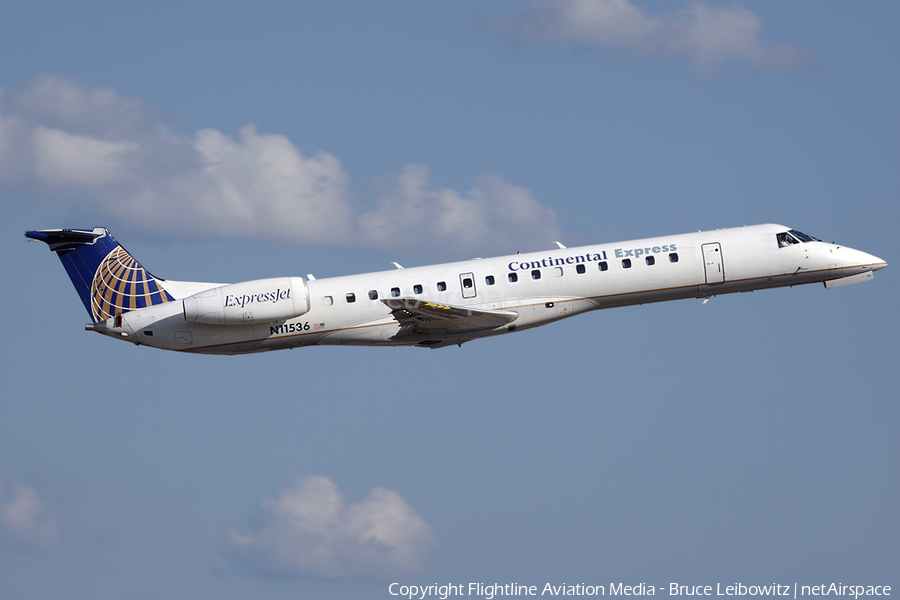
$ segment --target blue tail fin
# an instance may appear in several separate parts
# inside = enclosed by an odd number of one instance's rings
[[[163,281],[151,276],[103,227],[92,230],[78,230],[60,229],[29,231],[25,233],[26,237],[47,243],[52,251],[57,253],[94,323],[129,311],[175,300],[162,286]]]

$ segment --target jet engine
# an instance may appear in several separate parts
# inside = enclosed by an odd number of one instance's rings
[[[279,277],[281,278],[262,279],[212,288],[183,299],[184,318],[190,322],[218,325],[235,325],[286,320],[306,313],[309,309],[309,297],[306,281],[301,277]]]

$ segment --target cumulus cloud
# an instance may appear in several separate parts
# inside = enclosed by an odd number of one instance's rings
[[[337,158],[323,150],[306,156],[285,135],[260,133],[253,125],[246,125],[235,138],[213,129],[203,129],[191,135],[178,134],[153,118],[151,109],[138,99],[122,97],[110,88],[88,88],[68,78],[44,74],[11,93],[0,92],[0,186],[33,193],[94,216],[93,224],[112,218],[147,231],[248,239],[271,239],[305,245],[392,248],[420,245],[474,251],[506,250],[519,245],[543,245],[560,236],[556,213],[538,203],[525,188],[509,184],[496,174],[479,177],[467,193],[431,186],[426,166],[404,165],[397,174],[385,176],[374,185],[375,194],[359,207],[353,203],[348,176]]]
[[[532,0],[527,13],[516,15],[492,15],[487,23],[501,33],[522,41],[542,43],[560,43],[605,50],[627,50],[650,56],[665,56],[687,58],[704,70],[710,70],[729,61],[743,61],[756,68],[779,70],[798,68],[807,61],[807,53],[800,49],[783,45],[773,45],[761,39],[763,19],[737,1],[714,6],[701,1],[692,2],[687,7],[658,15],[652,15],[629,0]]]
[[[399,174],[384,178],[376,184],[376,205],[374,209],[359,216],[358,223],[368,245],[379,247],[390,247],[395,239],[404,236],[414,243],[421,244],[436,241],[442,246],[456,246],[460,248],[474,248],[484,239],[492,238],[498,247],[511,248],[518,240],[545,240],[559,232],[557,216],[553,211],[537,202],[526,188],[509,184],[496,174],[478,177],[473,188],[464,194],[448,188],[432,188],[429,170],[422,165],[406,165]],[[429,228],[420,228],[420,223],[429,223]]]
[[[257,575],[294,576],[311,576],[333,578],[360,577],[381,577],[409,572],[418,568],[433,542],[432,529],[397,492],[377,487],[359,502],[347,505],[334,483],[324,476],[311,476],[297,480],[291,487],[283,489],[277,498],[267,498],[262,502],[259,526],[240,532],[232,530],[228,536],[228,555]]]
[[[17,484],[8,489],[0,479],[0,537],[9,537],[37,548],[47,548],[55,545],[57,540],[56,519],[49,511],[44,501],[39,498],[36,489],[26,484]]]

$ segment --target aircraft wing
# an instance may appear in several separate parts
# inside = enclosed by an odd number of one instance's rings
[[[407,297],[401,298],[382,299],[383,303],[391,309],[394,317],[401,325],[400,331],[394,336],[395,339],[416,333],[436,333],[440,332],[459,333],[495,328],[515,320],[519,315],[511,311],[476,309],[454,306]]]

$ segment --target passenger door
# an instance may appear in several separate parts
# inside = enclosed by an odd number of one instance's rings
[[[720,243],[707,243],[702,245],[702,252],[704,263],[706,285],[714,285],[724,283],[725,279],[725,272]]]

